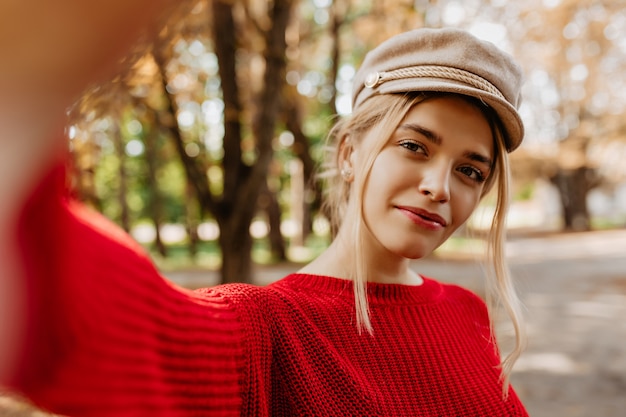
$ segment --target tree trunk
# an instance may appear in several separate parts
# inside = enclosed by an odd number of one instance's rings
[[[224,154],[222,162],[224,177],[224,183],[222,200],[223,204],[230,206],[234,203],[239,187],[247,172],[241,158],[242,153],[241,149],[242,131],[241,124],[242,108],[236,74],[237,33],[232,8],[232,1],[214,0],[212,4],[213,20],[213,35],[215,52],[219,63],[218,69],[221,83],[222,96],[224,104],[224,138],[223,142]]]
[[[233,68],[235,54],[234,41],[229,35],[236,33],[232,12],[232,3],[216,0],[213,4],[216,53],[220,66],[226,118],[232,128],[225,131],[224,144],[224,174],[225,182],[223,198],[214,212],[220,226],[220,245],[222,252],[222,282],[250,281],[252,271],[251,264],[252,239],[249,229],[255,210],[261,188],[266,181],[268,169],[273,155],[272,141],[274,137],[278,108],[279,97],[284,83],[286,41],[285,34],[291,14],[292,0],[274,0],[269,15],[272,25],[265,34],[265,70],[263,82],[263,88],[255,102],[256,112],[252,128],[256,141],[257,157],[254,165],[248,168],[242,163],[240,154],[241,130],[235,128],[240,118],[240,112],[236,73]],[[235,186],[226,187],[226,181]],[[223,71],[230,66],[231,72]]]
[[[241,109],[236,70],[236,29],[233,14],[233,3],[229,1],[213,0],[212,7],[215,49],[218,60],[224,104],[225,126],[223,168],[224,183],[222,196],[219,201],[211,194],[206,170],[198,160],[187,156],[176,120],[175,102],[166,91],[165,57],[162,50],[156,49],[154,55],[160,71],[170,116],[164,118],[164,124],[172,135],[190,183],[194,188],[203,213],[212,213],[220,228],[219,242],[222,254],[222,282],[250,282],[252,270],[252,239],[249,230],[262,184],[266,181],[267,173],[273,154],[272,141],[274,134],[278,109],[277,99],[284,84],[285,56],[286,45],[285,34],[291,13],[292,0],[275,0],[270,11],[270,21],[272,25],[265,34],[265,48],[264,57],[266,62],[263,88],[255,104],[257,113],[253,123],[253,130],[257,146],[257,159],[252,167],[245,166],[241,158]]]
[[[155,131],[151,129],[147,134],[145,138],[145,156],[148,169],[148,180],[150,192],[149,214],[155,229],[155,245],[158,252],[162,257],[167,257],[167,249],[162,240],[160,230],[163,209],[161,195],[159,191],[157,178],[158,164],[158,158],[157,153],[158,146],[157,135]]]
[[[191,157],[186,153],[184,140],[181,135],[177,120],[177,110],[175,102],[167,90],[167,75],[165,69],[165,59],[161,51],[156,50],[154,54],[154,58],[159,68],[166,107],[165,111],[156,112],[160,124],[164,127],[172,138],[182,163],[189,182],[194,188],[198,200],[203,210],[211,212],[215,210],[213,199],[211,194],[205,170],[198,161]]]
[[[168,253],[167,248],[162,239],[160,229],[161,224],[160,219],[156,213],[152,213],[152,220],[155,230],[155,245],[158,252],[162,257],[167,257]]]
[[[190,258],[195,259],[197,255],[199,239],[198,232],[199,215],[198,208],[194,202],[197,201],[194,191],[194,189],[192,185],[188,183],[186,187],[186,196],[189,203],[185,205],[186,209],[185,222],[186,230],[188,238],[188,250]]]
[[[284,239],[280,229],[281,223],[282,211],[275,193],[267,187],[267,182],[265,182],[259,200],[259,206],[267,213],[269,229],[268,234],[268,238],[270,245],[273,260],[282,261],[286,260],[286,252]]]
[[[339,70],[339,61],[341,52],[340,33],[341,29],[349,8],[349,1],[347,5],[339,0],[335,0],[330,7],[330,22],[329,26],[330,36],[332,40],[331,53],[331,58],[332,62],[330,70],[328,74],[328,85],[332,91],[331,99],[329,103],[331,114],[333,115],[337,114],[336,102],[337,94],[336,83]]]
[[[564,229],[568,231],[585,231],[591,229],[590,216],[588,211],[586,199],[589,192],[596,184],[594,171],[586,166],[571,170],[559,170],[551,179],[552,183],[557,187],[562,205],[562,211],[564,223]]]
[[[126,232],[130,232],[130,219],[128,205],[126,200],[127,196],[127,182],[128,178],[125,165],[125,146],[119,127],[119,123],[113,123],[113,134],[116,152],[119,162],[118,172],[119,176],[118,201],[120,206],[120,222],[121,226]]]
[[[197,201],[200,206],[199,213],[192,213],[188,204],[185,219],[185,225],[189,241],[188,246],[189,253],[192,258],[196,256],[199,239],[197,231],[198,218],[202,218],[205,213],[217,213],[217,207],[211,194],[206,170],[198,160],[188,155],[185,148],[185,143],[181,134],[176,117],[177,111],[175,100],[167,90],[167,75],[165,71],[166,61],[162,51],[157,49],[154,54],[155,61],[159,68],[166,107],[165,111],[158,112],[158,117],[162,126],[166,128],[173,141],[178,154],[181,160],[187,178],[188,186],[186,193],[189,201]]]
[[[318,211],[321,205],[322,197],[322,190],[320,184],[315,178],[316,166],[316,162],[311,156],[309,139],[304,133],[302,127],[302,110],[297,98],[297,91],[292,87],[287,87],[284,95],[283,116],[283,120],[287,128],[294,136],[294,143],[291,149],[302,163],[305,191],[305,202],[303,215],[302,234],[305,240],[312,229],[312,224],[313,212]]]
[[[227,220],[217,221],[220,228],[220,233],[218,241],[222,252],[222,261],[220,270],[222,279],[221,283],[247,282],[252,282],[252,257],[251,257],[253,241],[252,237],[249,232],[250,218],[248,221],[231,218]]]

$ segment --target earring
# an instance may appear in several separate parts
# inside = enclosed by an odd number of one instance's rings
[[[342,168],[341,171],[341,175],[345,182],[346,181],[350,181],[352,176],[352,170],[349,168]]]

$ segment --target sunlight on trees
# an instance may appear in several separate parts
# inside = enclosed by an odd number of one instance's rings
[[[523,65],[526,76],[522,114],[527,126],[526,143],[513,155],[516,205],[511,211],[511,229],[579,229],[626,225],[626,118],[626,11],[618,0],[530,0],[522,3],[499,0],[455,0],[423,1],[313,0],[273,2],[276,7],[294,8],[287,18],[264,2],[230,2],[199,0],[182,5],[153,45],[141,45],[129,59],[128,72],[85,93],[72,112],[72,122],[67,130],[75,173],[73,180],[76,195],[120,224],[135,231],[136,239],[165,256],[172,242],[169,225],[176,225],[183,231],[175,245],[188,245],[191,254],[208,241],[215,242],[224,237],[218,227],[232,227],[225,234],[247,234],[279,260],[289,255],[289,247],[321,246],[328,241],[328,223],[319,209],[322,188],[314,182],[315,166],[321,162],[323,142],[335,114],[349,114],[351,82],[366,50],[395,33],[420,26],[459,26],[513,53]],[[293,160],[301,161],[302,190],[294,181]],[[268,72],[273,54],[284,58],[284,68]],[[469,226],[480,230],[482,221],[474,218]],[[246,210],[240,224],[228,223]],[[277,49],[276,39],[285,39],[284,50]],[[486,199],[484,211],[490,212],[490,199]]]

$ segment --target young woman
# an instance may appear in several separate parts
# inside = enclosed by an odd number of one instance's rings
[[[524,339],[519,307],[501,254],[508,186],[507,154],[520,144],[524,131],[518,113],[521,72],[508,55],[462,31],[421,29],[393,37],[368,54],[355,79],[352,115],[338,124],[329,137],[334,150],[325,173],[329,189],[328,201],[338,233],[329,248],[309,265],[267,287],[234,284],[192,292],[174,287],[162,278],[139,247],[107,221],[63,197],[62,169],[52,169],[21,211],[18,237],[31,314],[23,358],[9,384],[43,407],[65,415],[95,416],[99,415],[394,416],[526,416],[526,411],[508,382],[512,364],[521,351]],[[410,261],[429,255],[469,218],[482,197],[497,185],[498,205],[492,228],[493,304],[501,304],[509,313],[517,333],[516,349],[501,362],[485,302],[470,292],[457,286],[443,284],[409,269]]]

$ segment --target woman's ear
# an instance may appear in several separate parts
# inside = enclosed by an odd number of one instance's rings
[[[337,161],[340,172],[342,177],[345,181],[350,183],[354,180],[354,176],[353,163],[355,155],[355,151],[350,136],[346,135],[342,140],[339,147],[339,152]]]

